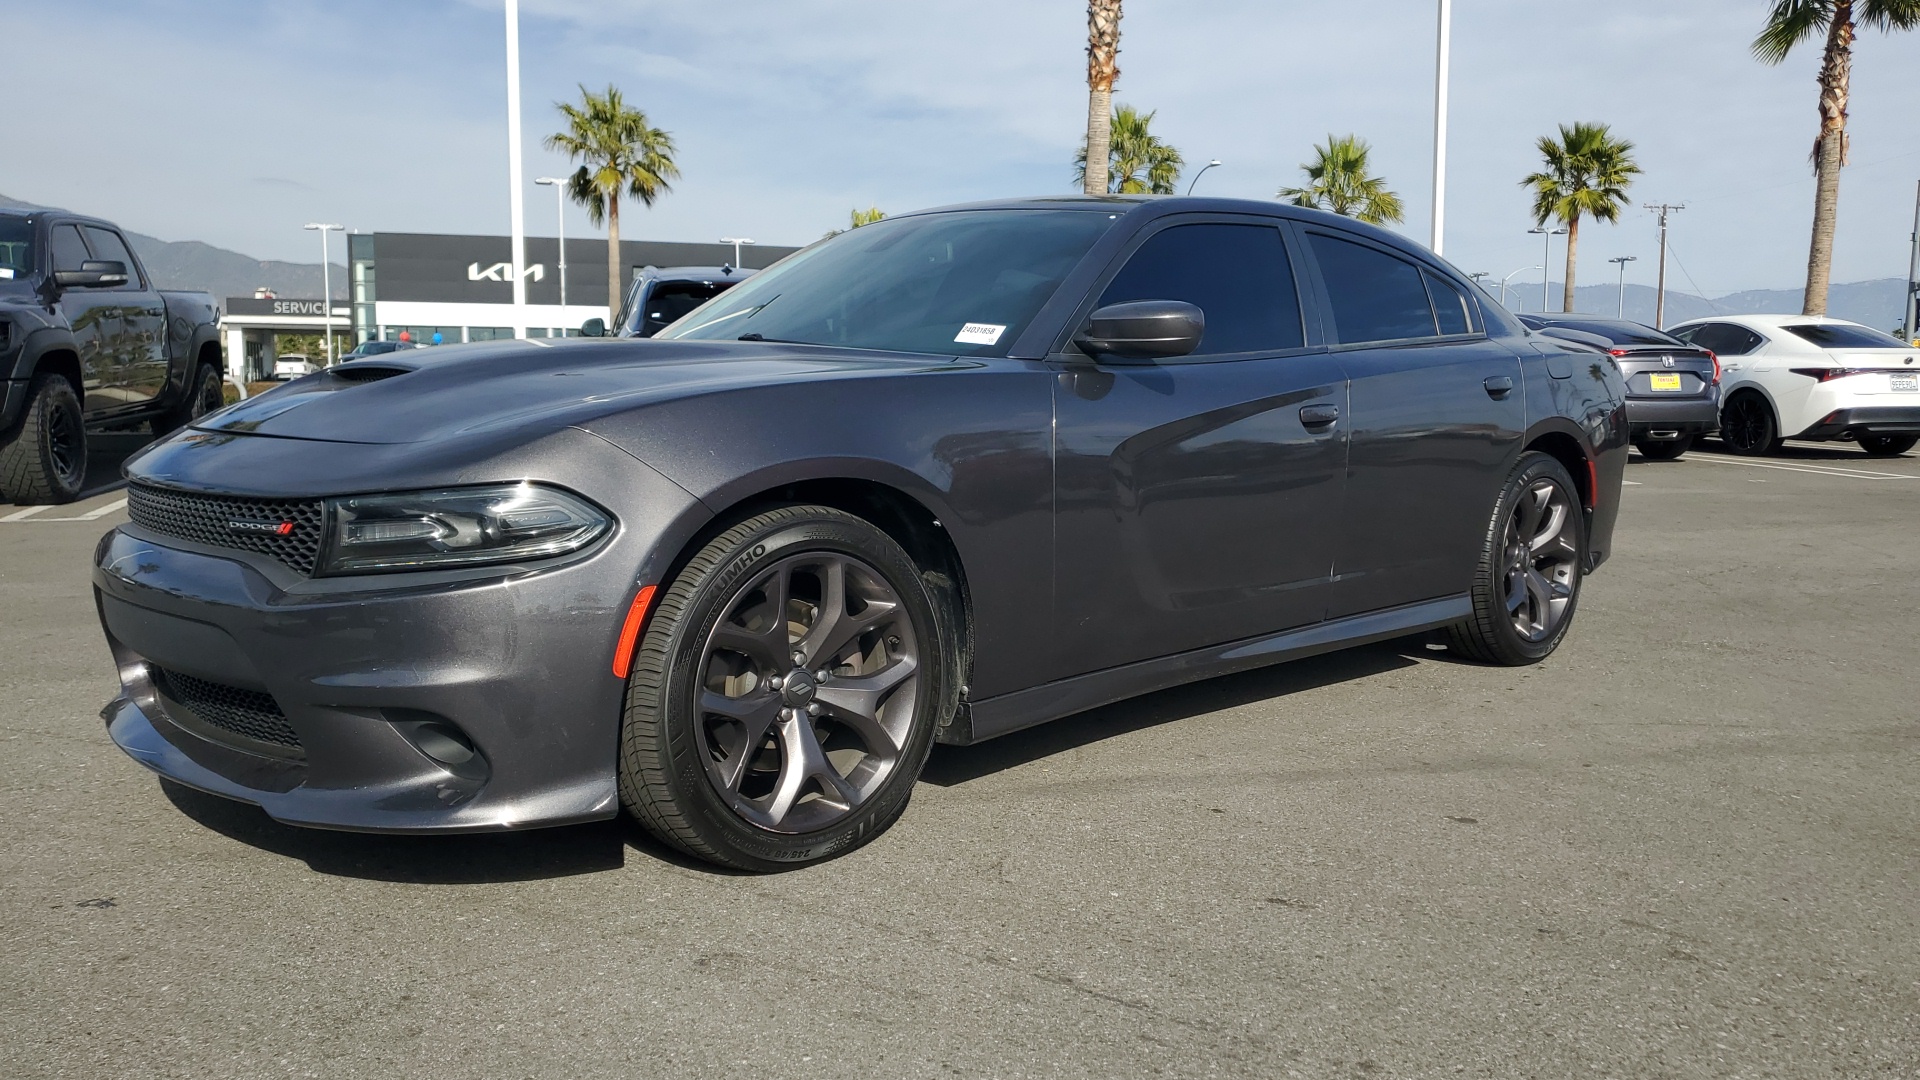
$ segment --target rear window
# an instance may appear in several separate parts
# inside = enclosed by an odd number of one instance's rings
[[[737,282],[733,281],[715,282],[663,282],[656,285],[648,295],[640,319],[639,331],[644,336],[650,337]]]
[[[1650,327],[1624,320],[1596,319],[1561,319],[1548,317],[1532,316],[1522,320],[1535,328],[1559,327],[1602,337],[1617,346],[1639,346],[1672,347],[1684,344],[1679,339]]]
[[[1895,337],[1863,326],[1840,323],[1802,324],[1785,325],[1783,329],[1821,348],[1905,349],[1910,347]]]

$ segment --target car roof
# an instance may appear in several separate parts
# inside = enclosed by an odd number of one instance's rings
[[[741,281],[759,271],[755,269],[717,265],[713,266],[699,266],[643,267],[641,273],[654,280],[663,282],[708,281],[729,279]]]
[[[1825,316],[1797,314],[1755,314],[1741,313],[1692,318],[1674,325],[1687,326],[1711,322],[1728,323],[1756,330],[1777,330],[1790,325],[1825,324],[1853,326],[1865,326],[1857,322]]]

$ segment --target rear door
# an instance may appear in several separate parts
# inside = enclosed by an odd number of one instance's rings
[[[149,280],[144,278],[140,264],[118,232],[98,226],[87,225],[81,228],[95,259],[123,263],[128,276],[126,284],[115,289],[100,291],[102,298],[117,305],[121,329],[114,348],[115,362],[119,372],[114,381],[122,402],[131,409],[151,405],[164,388],[168,375],[165,304]]]
[[[1158,361],[1094,361],[1071,345],[1055,357],[1056,473],[1056,618],[1063,671],[1070,675],[1322,621],[1336,542],[1346,459],[1345,380],[1339,364],[1308,333],[1287,238],[1279,219],[1187,215],[1149,225],[1086,300],[1072,325],[1078,326],[1094,306],[1143,299],[1181,300],[1200,306],[1206,318],[1206,334],[1194,355]]]
[[[1526,422],[1519,358],[1488,337],[1465,290],[1445,275],[1379,243],[1326,226],[1302,226],[1330,344],[1349,378],[1351,423],[1346,498],[1330,596],[1330,616],[1338,617],[1461,593],[1467,589],[1507,466],[1517,451]]]

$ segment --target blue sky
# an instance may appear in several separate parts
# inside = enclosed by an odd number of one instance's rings
[[[507,221],[503,20],[499,0],[277,0],[269,4],[206,0],[9,1],[1,193],[103,214],[163,239],[199,239],[266,258],[314,260],[316,241],[299,226],[320,217],[366,231],[505,232]],[[951,3],[809,0],[523,0],[522,43],[527,178],[567,167],[538,143],[556,124],[553,102],[613,82],[679,140],[684,180],[654,208],[625,218],[625,236],[690,241],[745,234],[768,243],[807,243],[869,203],[894,211],[971,199],[1071,190],[1070,162],[1084,123],[1084,4],[1076,0],[968,0]],[[1645,174],[1620,225],[1583,229],[1581,281],[1613,281],[1610,256],[1638,255],[1628,280],[1651,283],[1655,232],[1641,201],[1678,201],[1671,285],[1712,294],[1801,283],[1811,211],[1816,48],[1768,69],[1746,51],[1767,6],[1762,0],[1457,0],[1447,256],[1465,269],[1500,275],[1541,261],[1519,179],[1537,164],[1533,141],[1561,121],[1602,120],[1636,143]],[[1205,193],[1270,198],[1326,134],[1354,132],[1374,143],[1377,168],[1408,201],[1407,233],[1424,241],[1429,223],[1433,0],[1384,0],[1368,5],[1239,0],[1129,0],[1118,99],[1159,112],[1154,127],[1196,163],[1224,159],[1200,184]],[[1866,35],[1855,63],[1853,164],[1844,176],[1835,281],[1904,275],[1920,161],[1920,35]],[[553,194],[528,183],[529,231],[552,234]],[[569,209],[568,234],[586,235],[585,217]]]

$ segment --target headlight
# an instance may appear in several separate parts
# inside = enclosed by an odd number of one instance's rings
[[[346,497],[327,500],[328,535],[316,574],[327,575],[464,566],[547,557],[580,550],[607,532],[613,522],[605,512],[579,497],[548,486],[520,483],[428,491]]]

